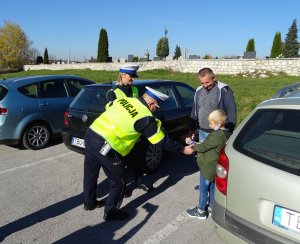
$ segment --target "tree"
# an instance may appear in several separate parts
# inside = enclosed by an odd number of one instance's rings
[[[276,58],[281,56],[283,51],[283,44],[281,38],[281,32],[276,32],[275,36],[274,37],[273,43],[271,51],[270,58]]]
[[[35,64],[38,56],[40,56],[40,52],[36,49],[34,48],[30,48],[28,52],[28,63],[31,64]]]
[[[160,59],[165,59],[169,54],[169,44],[168,39],[167,37],[164,37],[160,38],[160,39],[157,44],[156,53],[159,58],[160,56]]]
[[[212,55],[208,54],[205,54],[203,57],[203,59],[213,59]]]
[[[297,39],[297,26],[296,19],[295,19],[290,27],[286,37],[283,49],[283,55],[285,58],[289,58],[298,57],[299,47],[299,43]]]
[[[42,63],[46,64],[49,64],[49,60],[47,47],[46,49],[45,47],[44,56],[44,62]]]
[[[40,64],[44,62],[42,61],[44,61],[42,56],[38,56],[36,60],[36,64]]]
[[[133,56],[132,62],[133,61],[134,62],[138,62],[139,61],[139,57],[137,56]]]
[[[255,43],[254,39],[250,39],[248,42],[246,49],[247,52],[254,52],[255,50]]]
[[[108,43],[108,39],[106,30],[102,28],[100,31],[99,39],[98,44],[98,49],[97,62],[108,62],[109,52],[108,53],[108,48],[109,44]]]
[[[27,37],[25,33],[18,24],[5,21],[4,27],[0,28],[0,66],[6,69],[18,69],[28,62],[31,45],[31,41]]]
[[[167,36],[166,36],[168,32],[168,31],[165,27],[164,33],[164,37],[160,38],[157,44],[156,53],[157,56],[161,58],[159,59],[165,59],[169,54],[169,42]]]
[[[181,48],[177,45],[176,44],[175,52],[173,58],[173,60],[178,60],[178,58],[182,55],[181,52]]]

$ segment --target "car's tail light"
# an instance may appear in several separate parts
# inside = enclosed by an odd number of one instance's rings
[[[6,108],[0,108],[0,115],[6,115],[8,111]]]
[[[228,158],[225,153],[225,145],[224,145],[220,152],[218,162],[216,168],[216,176],[215,181],[217,189],[225,195],[227,194],[227,179],[229,168],[229,162]]]
[[[64,112],[64,123],[65,127],[68,127],[69,123],[69,118],[68,120],[69,116],[69,114],[66,110],[66,112]]]

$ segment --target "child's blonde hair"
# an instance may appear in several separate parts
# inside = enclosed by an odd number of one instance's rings
[[[224,126],[226,122],[227,117],[224,111],[219,109],[213,111],[209,114],[208,119],[208,120],[212,120],[220,126]]]

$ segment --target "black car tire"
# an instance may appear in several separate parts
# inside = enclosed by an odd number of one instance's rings
[[[149,144],[146,150],[145,159],[145,170],[147,173],[151,173],[159,168],[159,165],[160,167],[163,152],[162,148],[156,145]]]
[[[50,131],[47,125],[46,124],[37,122],[37,123],[30,124],[25,130],[23,134],[22,141],[25,148],[33,150],[38,150],[46,147],[48,144],[50,140]]]

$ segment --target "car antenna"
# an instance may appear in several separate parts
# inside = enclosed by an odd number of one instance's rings
[[[5,79],[6,81],[5,77],[1,76],[3,75],[1,73],[0,75],[4,81]]]

